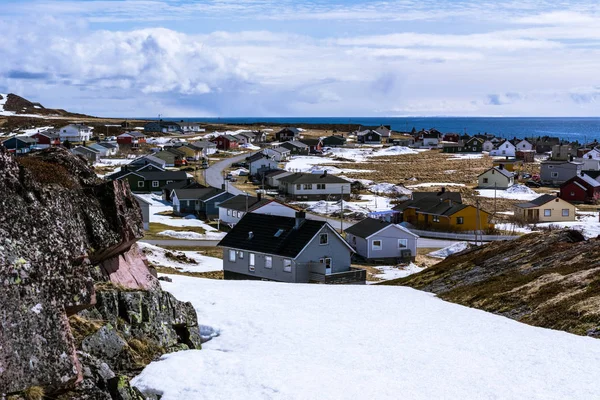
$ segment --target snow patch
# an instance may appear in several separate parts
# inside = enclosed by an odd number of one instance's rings
[[[483,197],[492,198],[496,197],[499,198],[530,201],[540,196],[540,195],[528,187],[520,184],[517,184],[512,186],[505,190],[483,189],[478,189],[479,196]]]
[[[409,197],[413,192],[402,185],[396,185],[389,183],[378,183],[380,184],[375,184],[368,187],[368,191],[378,194],[382,194],[398,196],[404,196]]]
[[[213,240],[222,239],[227,233],[221,232],[212,232],[207,231],[206,233],[202,234],[196,232],[186,231],[182,231],[164,230],[166,231],[159,232],[158,235],[171,237],[172,238],[186,240]]]
[[[379,266],[373,267],[381,272],[372,276],[382,280],[390,280],[402,278],[406,277],[413,274],[418,273],[424,270],[426,268],[422,268],[413,263],[408,264],[410,265],[400,266]],[[368,282],[371,283],[377,283],[375,282]]]
[[[451,183],[445,182],[447,183],[434,182],[430,182],[428,183],[422,183],[408,186],[406,187],[410,188],[431,187],[438,186],[442,187],[443,186],[449,186],[464,187],[465,185],[466,184],[456,183]]]
[[[469,246],[469,242],[458,242],[449,246],[433,252],[427,254],[432,257],[441,258],[445,258],[453,254],[466,250]]]
[[[216,258],[203,255],[201,251],[174,251],[166,250],[158,246],[156,246],[143,242],[138,242],[138,246],[142,249],[148,261],[154,265],[173,268],[185,272],[202,272],[219,271],[223,270],[223,260]],[[185,263],[166,256],[167,251],[176,255],[181,253],[190,259],[195,261],[195,263]]]

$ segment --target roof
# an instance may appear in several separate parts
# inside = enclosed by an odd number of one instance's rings
[[[406,232],[411,235],[416,237],[417,235],[400,226],[391,223],[383,220],[372,218],[366,218],[346,229],[345,232],[361,238],[367,238],[380,231],[390,226],[393,226],[401,230]]]
[[[108,149],[115,149],[118,147],[115,144],[107,142],[98,142],[97,144]]]
[[[294,135],[298,135],[301,131],[297,128],[293,127],[286,127],[277,132],[278,134],[284,132],[288,131],[293,133]]]
[[[203,141],[198,141],[191,143],[191,145],[199,148],[216,147],[216,144],[206,140],[201,140]]]
[[[265,179],[266,178],[277,176],[287,172],[289,171],[281,170],[276,170],[274,171],[269,173],[265,175]]]
[[[88,147],[80,146],[78,146],[74,148],[73,147],[72,152],[81,152],[86,153],[99,154],[99,151],[95,149]]]
[[[290,145],[299,148],[307,148],[310,146],[300,141],[294,140],[292,141],[288,141],[284,143],[281,144],[280,147],[284,147]]]
[[[185,189],[175,189],[173,190],[178,199],[189,200],[201,200],[201,201],[210,199],[218,195],[226,192],[225,190],[212,187],[207,188]]]
[[[31,136],[41,135],[52,139],[60,138],[60,134],[55,130],[48,130],[40,132],[39,132]]]
[[[592,170],[586,170],[582,172],[584,173],[584,174],[594,179],[597,179],[599,176],[600,178],[600,171]]]
[[[480,174],[479,176],[481,176],[493,170],[496,172],[501,174],[507,178],[515,177],[513,176],[515,175],[511,172],[503,168],[493,167]]]
[[[146,180],[187,180],[187,174],[182,171],[137,171],[132,173],[140,176]]]
[[[533,208],[541,206],[549,202],[557,199],[558,197],[554,195],[550,194],[545,194],[527,203],[520,203],[515,205],[516,207],[523,208]]]
[[[279,179],[281,182],[285,182],[294,184],[311,183],[344,183],[349,184],[349,181],[346,180],[333,175],[324,173],[325,174],[299,173],[295,173]]]
[[[146,155],[141,157],[140,157],[133,160],[129,165],[135,166],[136,165],[143,165],[152,164],[165,167],[166,161],[157,157],[153,155]]]
[[[258,208],[263,206],[271,202],[273,200],[265,199],[258,199],[257,197],[245,195],[237,195],[233,197],[220,203],[219,206],[227,209],[231,209],[239,211],[251,211]]]
[[[444,191],[432,192],[412,192],[412,200],[416,201],[421,200],[427,198],[432,198],[438,201],[441,200],[450,200],[454,202],[462,203],[462,197],[460,192],[451,192],[443,190]]]
[[[364,136],[368,134],[372,134],[380,136],[383,136],[378,132],[373,130],[369,130],[367,131],[362,131],[357,133],[357,136]]]
[[[31,137],[25,136],[15,136],[13,137],[3,141],[2,143],[12,139],[18,140],[24,143],[29,143],[33,144],[37,143],[37,141]]]
[[[246,157],[246,161],[249,163],[251,163],[262,159],[265,158],[269,159],[269,157],[261,152],[257,152],[259,153],[252,154],[251,156]]]
[[[577,180],[583,181],[584,183],[593,188],[600,187],[600,182],[597,181],[592,177],[586,174],[582,174],[574,177],[570,179],[566,182],[563,185],[563,186],[574,181],[577,183]]]
[[[251,213],[247,213],[218,244],[218,246],[239,249],[292,258],[296,258],[327,223],[322,221],[304,219],[299,228],[295,229],[296,218]],[[275,234],[281,230],[279,236]]]
[[[300,140],[299,142],[307,146],[315,146],[322,142],[323,141],[319,138],[305,138]]]
[[[171,191],[175,189],[193,189],[206,188],[206,186],[196,182],[189,183],[186,181],[175,181],[163,186],[163,190]]]
[[[273,147],[268,149],[269,150],[277,152],[282,154],[285,153],[290,153],[290,150],[284,147],[278,146],[277,147]]]

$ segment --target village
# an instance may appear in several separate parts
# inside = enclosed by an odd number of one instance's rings
[[[513,239],[527,232],[568,227],[581,230],[587,238],[599,234],[597,201],[600,197],[600,152],[595,143],[564,143],[554,137],[501,139],[490,134],[471,135],[440,132],[434,129],[395,133],[389,126],[358,126],[349,131],[334,127],[326,128],[211,126],[200,122],[132,121],[93,126],[80,122],[18,130],[2,141],[2,147],[18,156],[59,145],[86,159],[102,179],[127,181],[143,212],[146,238],[141,242],[150,262],[168,272],[231,279],[255,279],[302,283],[372,283],[417,273],[451,254],[485,242]]]

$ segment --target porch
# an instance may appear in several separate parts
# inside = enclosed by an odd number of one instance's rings
[[[326,265],[322,263],[305,263],[303,264],[298,264],[297,268],[305,269],[308,273],[308,279],[310,283],[331,284],[365,284],[366,280],[366,270],[350,266],[348,271],[330,273],[326,272]]]

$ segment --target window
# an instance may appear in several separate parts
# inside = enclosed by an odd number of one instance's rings
[[[555,167],[553,165],[549,165],[548,167],[549,169],[553,169]]]
[[[372,243],[372,250],[381,250],[382,248],[382,241],[380,240],[373,240]]]
[[[544,209],[544,216],[546,217],[550,217],[551,215],[551,211],[553,210],[549,209]]]
[[[486,184],[488,183],[488,178],[483,178],[483,183],[487,183]]]
[[[322,245],[327,245],[328,243],[328,234],[326,233],[321,233],[319,237],[319,244]]]
[[[399,249],[403,249],[408,247],[408,240],[406,239],[398,239],[398,247]]]
[[[272,257],[270,256],[265,256],[265,268],[270,269],[272,268]]]
[[[152,187],[155,188],[159,187],[159,181],[152,181]]]
[[[317,184],[317,189],[322,190],[324,190],[326,188],[325,184]]]
[[[244,257],[244,252],[242,251],[238,251],[238,254],[237,254],[239,258],[239,259],[243,259]]]
[[[559,176],[558,172],[551,172],[551,177],[554,178],[558,178],[558,174]]]
[[[253,253],[249,253],[249,271],[255,271],[255,254]]]
[[[297,184],[296,186],[296,190],[301,190],[301,184]]]
[[[433,223],[434,222],[435,222],[439,223],[440,221],[439,216],[434,216],[436,215],[432,216]]]
[[[562,209],[562,216],[564,217],[568,217],[569,215],[569,209]]]
[[[570,196],[575,196],[575,192],[573,191],[571,191],[570,194]]]
[[[507,153],[506,152],[505,150],[502,150],[502,153],[503,155]]]
[[[312,190],[312,184],[304,184],[304,190]]]
[[[236,260],[236,251],[234,250],[229,250],[229,261],[231,262],[235,262]]]
[[[169,184],[173,182],[172,180],[168,180],[167,179],[166,184]],[[151,167],[148,169],[152,170],[154,168]]]
[[[231,210],[228,209],[227,212],[227,216],[231,216]]]
[[[292,263],[290,259],[284,259],[283,262],[283,271],[286,272],[291,272],[292,267]]]
[[[464,224],[464,217],[457,217],[457,224]]]
[[[145,182],[143,181],[138,181],[137,185],[139,189],[140,188],[143,188],[145,186]]]

